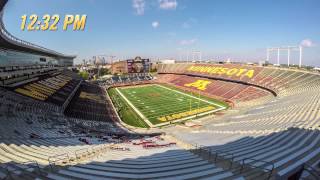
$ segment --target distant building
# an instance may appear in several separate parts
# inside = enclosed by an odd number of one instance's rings
[[[268,61],[259,61],[259,66],[266,66],[270,63]]]
[[[150,64],[151,64],[149,59],[143,59],[139,56],[135,57],[137,58],[131,59],[130,59],[113,63],[112,66],[112,74],[118,74],[135,73],[143,73],[150,72]]]
[[[166,60],[161,60],[159,61],[163,64],[175,64],[175,60],[165,59]]]
[[[121,61],[117,62],[114,62],[111,67],[112,67],[111,70],[112,74],[124,74],[128,73],[127,62],[128,61]]]
[[[314,67],[313,70],[320,72],[320,67]]]

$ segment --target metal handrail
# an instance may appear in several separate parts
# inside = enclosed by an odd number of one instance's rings
[[[248,166],[260,169],[269,171],[269,175],[268,175],[267,179],[270,179],[273,173],[274,169],[274,164],[270,162],[262,160],[250,158],[245,158],[241,160],[241,165],[240,174],[243,170],[245,165],[249,165]],[[252,164],[251,163],[253,162],[261,162],[265,163],[259,166],[256,166]],[[270,169],[266,167],[263,167],[266,165],[270,165],[271,167],[271,169]],[[247,160],[254,160],[248,163],[244,162]]]
[[[233,165],[234,160],[234,156],[235,157],[233,153],[224,152],[219,150],[211,150],[210,148],[210,152],[215,154],[214,162],[217,162],[218,157],[222,157],[224,159],[230,160],[230,164],[229,169],[231,169]],[[230,157],[225,157],[227,156],[232,156]]]
[[[93,152],[94,153],[104,151],[102,150],[106,149],[106,146],[104,145],[97,145],[91,148]]]
[[[306,163],[303,164],[303,169],[307,171],[316,178],[320,179],[320,172],[310,165]]]
[[[234,154],[232,153],[227,152],[219,150],[216,150],[212,149],[214,150],[210,149],[210,151],[221,154],[229,155],[233,157],[234,157]],[[225,157],[224,155],[223,157]]]
[[[269,170],[273,170],[274,168],[274,164],[270,162],[262,160],[251,158],[245,158],[241,160],[242,164],[240,165],[245,165],[245,164],[249,165],[253,167],[260,167],[265,165],[265,164],[271,165],[272,167],[271,169],[265,168],[262,169]],[[259,166],[255,166],[251,164],[253,162],[261,162],[266,163],[264,164]],[[250,162],[249,163],[245,163],[246,160],[254,160]]]
[[[69,163],[70,159],[69,154],[67,153],[63,153],[65,154],[54,155],[56,156],[50,156],[48,159],[49,164],[52,170],[53,166],[55,166],[56,162],[62,161],[63,160],[67,160]]]
[[[23,170],[21,171],[25,171],[27,170],[36,168],[39,173],[41,173],[41,169],[37,161],[31,160],[29,161],[21,162],[19,162],[23,165],[27,167],[23,167],[19,166],[19,169],[10,169],[8,163],[5,167],[7,174],[6,178],[7,177],[11,177],[12,173],[17,172]]]
[[[232,169],[234,160],[234,155],[230,153],[226,153],[221,151],[216,150],[212,150],[208,147],[201,145],[200,146],[196,144],[194,146],[196,151],[199,151],[199,156],[202,156],[204,152],[206,152],[208,157],[209,162],[211,159],[212,161],[212,157],[214,157],[213,161],[215,162],[213,163],[217,163],[218,157],[221,157],[226,160],[230,160],[228,161],[230,162],[229,169]],[[226,158],[226,155],[231,156],[231,157]]]
[[[76,158],[79,159],[84,155],[87,156],[89,153],[89,148],[84,148],[82,149],[76,150],[75,153]]]

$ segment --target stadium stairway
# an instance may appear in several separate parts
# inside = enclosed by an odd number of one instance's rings
[[[207,143],[203,140],[197,139],[198,141],[203,143],[197,145],[201,149],[209,160],[211,159],[217,166],[220,162],[216,160],[217,156],[224,163],[228,165],[233,164],[229,170],[234,174],[240,174],[247,179],[255,179],[261,171],[268,172],[272,172],[272,178],[279,179],[286,179],[298,172],[307,165],[308,165],[316,170],[320,160],[320,130],[307,129],[290,128],[287,130],[264,135],[259,135],[251,137],[247,135],[237,139],[229,139],[227,143],[220,143],[223,145],[213,145],[209,146],[207,144],[211,141],[207,139]],[[246,173],[240,171],[242,169],[247,169]],[[177,137],[182,141],[181,139],[186,139],[186,137]],[[187,144],[195,141],[191,139]],[[189,133],[188,137],[194,136]],[[208,137],[208,135],[204,135],[203,137]],[[267,176],[268,173],[264,174]]]
[[[0,138],[0,178],[25,179],[37,179],[36,178],[47,179],[45,175],[53,170],[50,167],[57,165],[72,165],[86,161],[87,163],[92,161],[88,160],[102,153],[105,153],[108,148],[111,149],[114,143],[119,143],[121,140],[112,136],[95,137],[84,135],[80,136],[68,137],[57,137],[43,138],[39,137],[33,138],[14,136],[9,139]],[[47,131],[37,135],[42,136],[50,131],[57,131],[54,129]],[[6,132],[0,131],[1,135]],[[20,132],[23,130],[18,128]],[[80,139],[86,139],[84,141]]]
[[[3,90],[2,94],[9,94],[9,96],[3,96],[3,103],[0,107],[4,109],[5,114],[0,115],[6,117],[0,120],[2,125],[0,131],[0,178],[25,179],[93,179],[97,178],[104,179],[122,179],[126,178],[137,179],[197,179],[201,178],[206,179],[222,179],[233,175],[232,173],[211,163],[188,151],[175,146],[160,148],[147,149],[131,144],[118,142],[118,140],[113,140],[110,135],[108,142],[102,141],[98,138],[89,137],[70,131],[70,127],[63,125],[55,127],[50,125],[57,121],[46,107],[39,104],[39,109],[34,109],[30,112],[27,108],[37,101],[30,101],[30,105],[24,106],[13,100],[20,100],[20,96],[18,96],[9,91]],[[91,124],[88,122],[77,119],[73,119],[70,123],[78,123]],[[79,141],[79,137],[86,138],[90,144]],[[157,140],[160,145],[168,142]],[[116,147],[110,147],[111,143],[116,143]],[[129,148],[131,151],[123,151],[123,148]],[[100,146],[105,147],[105,151],[101,151]],[[54,163],[54,169],[50,168],[53,161]],[[30,100],[25,97],[21,97],[22,100]],[[95,156],[88,156],[96,151]],[[104,122],[107,126],[111,127],[109,123]],[[76,157],[81,155],[81,161]],[[36,137],[30,138],[31,133]],[[20,111],[21,107],[25,111]],[[59,119],[64,117],[58,116]],[[67,153],[67,157],[63,156]]]
[[[102,88],[97,85],[95,85],[84,82],[81,85],[77,92],[76,92],[74,97],[71,101],[68,107],[66,108],[65,113],[66,116],[80,119],[84,119],[96,121],[112,122],[112,118],[110,116],[110,110],[109,110],[111,106],[108,102],[106,96],[106,91]]]
[[[57,180],[64,179],[173,179],[225,179],[232,176],[232,173],[214,165],[213,163],[204,160],[197,155],[183,149],[176,147],[171,147],[155,149],[152,150],[139,147],[135,147],[131,145],[125,145],[132,151],[112,151],[101,155],[87,164],[79,164],[65,169],[61,169],[55,173],[49,173],[48,178]]]
[[[174,144],[170,145],[168,141],[160,139],[157,137],[146,137],[141,139],[126,141],[119,141],[110,137],[107,142],[93,138],[89,138],[91,145],[87,145],[79,142],[78,138],[67,138],[31,139],[1,139],[0,150],[0,177],[4,178],[19,179],[103,179],[225,179],[234,175],[230,172],[215,165],[211,162],[204,160],[197,155],[180,148]],[[165,147],[151,148],[144,148],[142,141],[148,142],[152,142]],[[100,145],[102,145],[103,150],[96,148]],[[60,154],[68,153],[67,157]],[[119,142],[115,144],[109,142]],[[106,143],[110,145],[105,147]]]

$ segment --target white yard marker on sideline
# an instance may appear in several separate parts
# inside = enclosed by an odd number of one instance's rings
[[[196,99],[200,101],[205,102],[209,104],[214,105],[219,108],[206,112],[191,116],[190,116],[180,119],[175,120],[168,122],[161,123],[154,125],[149,121],[149,119],[144,116],[128,99],[120,92],[118,88],[115,88],[116,90],[120,95],[130,106],[150,127],[156,127],[166,125],[171,123],[178,122],[193,118],[198,116],[199,114],[200,116],[216,112],[222,110],[226,109],[227,108],[223,106],[215,103],[213,102],[208,101],[204,99],[199,98],[180,91],[175,90],[161,85],[155,84],[152,86],[157,86],[173,92],[181,94],[179,95],[177,99],[181,98],[183,102],[186,99],[184,98],[189,99],[186,97],[192,97],[190,98]],[[149,112],[153,113],[156,111],[152,110]],[[137,97],[133,97],[136,99],[137,101]],[[146,108],[149,108],[149,106],[146,106]],[[138,97],[138,101],[141,101],[139,99]],[[134,90],[133,93],[136,93]],[[173,94],[176,95],[178,94]],[[138,102],[140,103],[142,102]],[[154,118],[153,116],[152,118]]]
[[[176,90],[171,89],[161,85],[157,84],[156,85],[158,86],[168,90],[174,91],[174,92],[182,94],[186,96],[191,97],[198,100],[205,102],[209,104],[212,104],[216,106],[220,107],[219,110],[226,109],[226,107],[220,105],[206,100],[196,97],[190,95]]]
[[[120,95],[131,107],[132,108],[133,108],[136,113],[151,127],[154,127],[154,125],[140,112],[127,98],[120,92],[118,88],[116,88],[116,90]]]

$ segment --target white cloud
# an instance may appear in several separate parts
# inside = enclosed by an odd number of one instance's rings
[[[305,39],[301,41],[300,45],[304,47],[311,47],[315,46],[314,42],[312,40],[308,39]]]
[[[189,45],[193,45],[194,44],[199,40],[195,38],[194,39],[186,40],[182,40],[178,43],[181,45],[185,45],[183,46]]]
[[[132,5],[135,10],[135,13],[138,15],[143,15],[145,10],[145,0],[133,0],[132,3],[133,3]]]
[[[154,21],[153,23],[152,21],[152,27],[154,28],[158,28],[160,24],[158,21]]]
[[[178,2],[175,0],[158,0],[159,2],[159,7],[162,9],[168,10],[171,9],[176,9],[178,5]]]
[[[192,27],[193,25],[197,23],[197,19],[193,18],[190,18],[182,24],[182,28],[183,28],[187,29]]]

